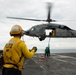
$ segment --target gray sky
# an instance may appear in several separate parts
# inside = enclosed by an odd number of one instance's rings
[[[24,30],[26,30],[33,26],[38,24],[42,24],[44,22],[35,22],[23,20],[17,20],[9,19],[5,18],[8,16],[17,17],[34,18],[39,19],[46,19],[47,17],[46,1],[47,2],[51,2],[53,3],[52,14],[51,12],[52,16],[51,15],[52,19],[68,20],[70,20],[72,21],[59,21],[57,23],[66,25],[71,28],[75,30],[76,30],[76,21],[73,21],[71,20],[76,20],[76,0],[0,0],[0,49],[4,49],[3,48],[6,42],[8,42],[9,38],[10,40],[10,36],[9,34],[10,30],[13,25],[17,24],[21,25]],[[51,48],[76,48],[76,40],[75,38],[69,39],[71,38],[63,39],[51,38],[51,43],[50,41]],[[37,46],[39,50],[40,49],[44,49],[48,44],[49,39],[47,38],[43,41],[39,41],[38,38],[26,36],[24,36],[24,39],[29,49],[30,48],[34,46]]]

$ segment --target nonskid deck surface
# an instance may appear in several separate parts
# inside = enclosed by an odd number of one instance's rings
[[[25,62],[22,72],[23,74],[21,75],[76,75],[76,57],[75,56],[76,54],[75,53],[73,54],[69,55],[71,54],[51,54],[51,56],[49,57],[44,57],[44,55],[43,54],[39,54],[35,55],[32,59],[28,60],[25,60]],[[0,71],[0,75],[3,75],[1,73],[1,69]]]

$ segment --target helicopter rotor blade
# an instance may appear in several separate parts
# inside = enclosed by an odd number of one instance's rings
[[[51,13],[50,15],[52,7],[52,3],[49,3],[48,1],[47,6],[48,14],[47,15],[47,19],[45,20],[33,19],[24,18],[12,17],[8,17],[6,18],[15,19],[26,20],[35,21],[39,21],[50,22],[48,23],[52,22],[56,22],[56,20],[53,20],[49,17],[51,17]]]
[[[47,21],[45,20],[33,19],[24,18],[12,17],[8,17],[6,18],[16,19],[25,20],[36,21]]]
[[[50,16],[51,8],[51,3],[47,3],[48,5],[48,11],[47,20],[50,20],[51,14]]]
[[[76,20],[68,20],[64,19],[66,20],[60,19],[61,20],[57,19],[53,20],[51,17],[52,7],[53,4],[49,2],[47,2],[47,19],[45,20],[34,19],[24,18],[12,17],[8,17],[6,18],[15,19],[25,20],[36,21],[42,21],[50,23],[51,22],[63,21],[67,21],[71,22],[72,21],[76,21]]]
[[[57,21],[70,21],[68,22],[72,21],[76,21],[76,20],[72,19],[57,19]]]
[[[56,22],[56,20],[52,20],[51,17],[52,7],[52,3],[48,2],[47,5],[48,12],[47,16],[47,20],[46,21],[50,23],[51,22]]]

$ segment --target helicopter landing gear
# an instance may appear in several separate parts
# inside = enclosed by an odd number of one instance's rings
[[[44,36],[40,36],[38,37],[41,42],[43,40],[47,37]]]
[[[45,39],[44,37],[39,37],[40,42],[41,41]]]

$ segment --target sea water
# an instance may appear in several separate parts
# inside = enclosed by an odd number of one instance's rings
[[[50,49],[50,53],[76,53],[76,49]],[[38,48],[37,53],[45,53],[45,49],[39,49]]]

